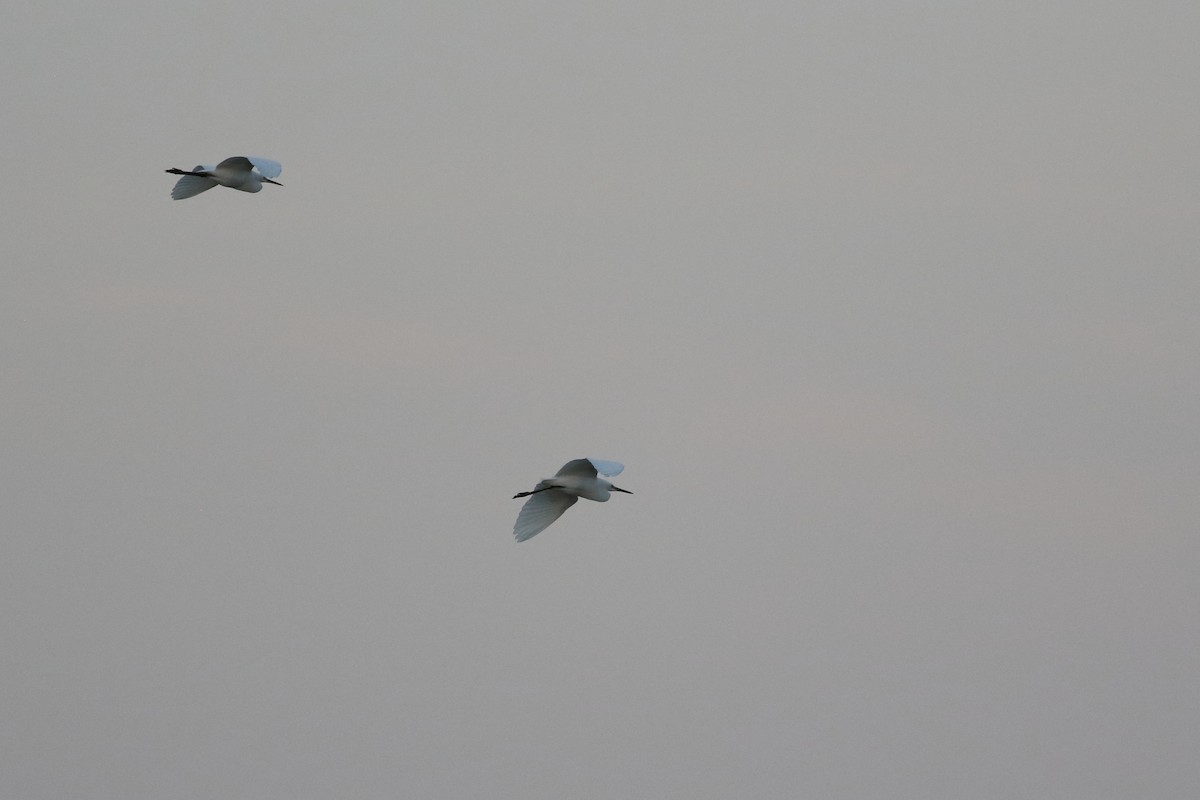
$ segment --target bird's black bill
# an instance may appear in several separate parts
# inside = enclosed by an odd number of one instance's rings
[[[284,185],[268,178],[264,178],[261,180],[265,183],[269,183],[275,185],[283,186]]]
[[[611,491],[621,492],[623,493],[634,494],[630,491],[615,486],[611,486]]]

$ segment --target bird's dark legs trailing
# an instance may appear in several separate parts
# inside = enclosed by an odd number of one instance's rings
[[[553,486],[545,486],[526,492],[522,492],[514,495],[512,499],[516,499],[521,497],[525,497],[531,495],[550,489],[557,488]]]

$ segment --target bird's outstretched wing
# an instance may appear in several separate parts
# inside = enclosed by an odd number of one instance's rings
[[[235,156],[224,159],[217,165],[215,169],[236,172],[256,172],[260,175],[269,178],[276,178],[281,174],[282,168],[280,163],[271,159],[255,156]]]
[[[625,466],[619,462],[609,461],[593,458],[586,459],[599,474],[608,477],[615,476],[621,473]]]
[[[548,489],[531,495],[523,505],[514,526],[514,532],[517,542],[522,542],[541,532],[561,516],[569,508],[577,502],[577,497],[555,489]],[[546,482],[539,482],[538,488],[542,487]]]
[[[234,156],[222,160],[216,167],[217,170],[238,171],[250,172],[255,166],[249,158],[242,156]]]
[[[556,476],[575,476],[587,478],[595,478],[598,474],[611,477],[619,474],[624,470],[624,465],[618,462],[591,458],[574,459],[564,465],[556,474]]]
[[[573,460],[565,464],[556,474],[556,476],[575,476],[587,478],[592,478],[596,477],[597,471],[590,459],[584,458]]]
[[[192,175],[184,175],[174,186],[171,193],[172,199],[176,200],[189,198],[208,190],[218,185],[217,181],[207,177]]]
[[[255,156],[245,158],[254,168],[259,174],[272,179],[279,177],[283,168],[280,163],[271,159]]]

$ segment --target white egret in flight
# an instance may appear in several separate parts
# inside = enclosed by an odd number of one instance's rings
[[[583,458],[570,461],[564,465],[553,478],[542,479],[533,490],[516,494],[514,498],[529,497],[521,509],[514,527],[514,534],[518,542],[524,541],[541,532],[556,520],[581,497],[600,502],[607,502],[611,492],[633,493],[615,486],[597,475],[610,477],[620,474],[625,467],[620,463],[591,458]]]
[[[199,165],[190,171],[173,168],[165,172],[182,176],[172,190],[171,197],[176,200],[189,198],[219,185],[251,193],[260,192],[263,183],[282,185],[271,179],[280,176],[282,168],[279,162],[260,157],[233,156],[224,160],[215,166]]]

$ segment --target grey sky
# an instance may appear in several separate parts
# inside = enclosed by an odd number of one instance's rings
[[[0,12],[0,103],[5,113],[4,290],[0,295],[0,529],[0,797],[13,798],[890,798],[1187,798],[1200,796],[1198,300],[1200,8],[1193,3],[614,3],[553,3],[25,3]],[[533,541],[513,542],[514,494],[582,455],[624,461],[626,497],[580,505]],[[263,155],[283,162],[282,184],[251,195],[220,189],[172,203],[166,170],[234,156]]]

